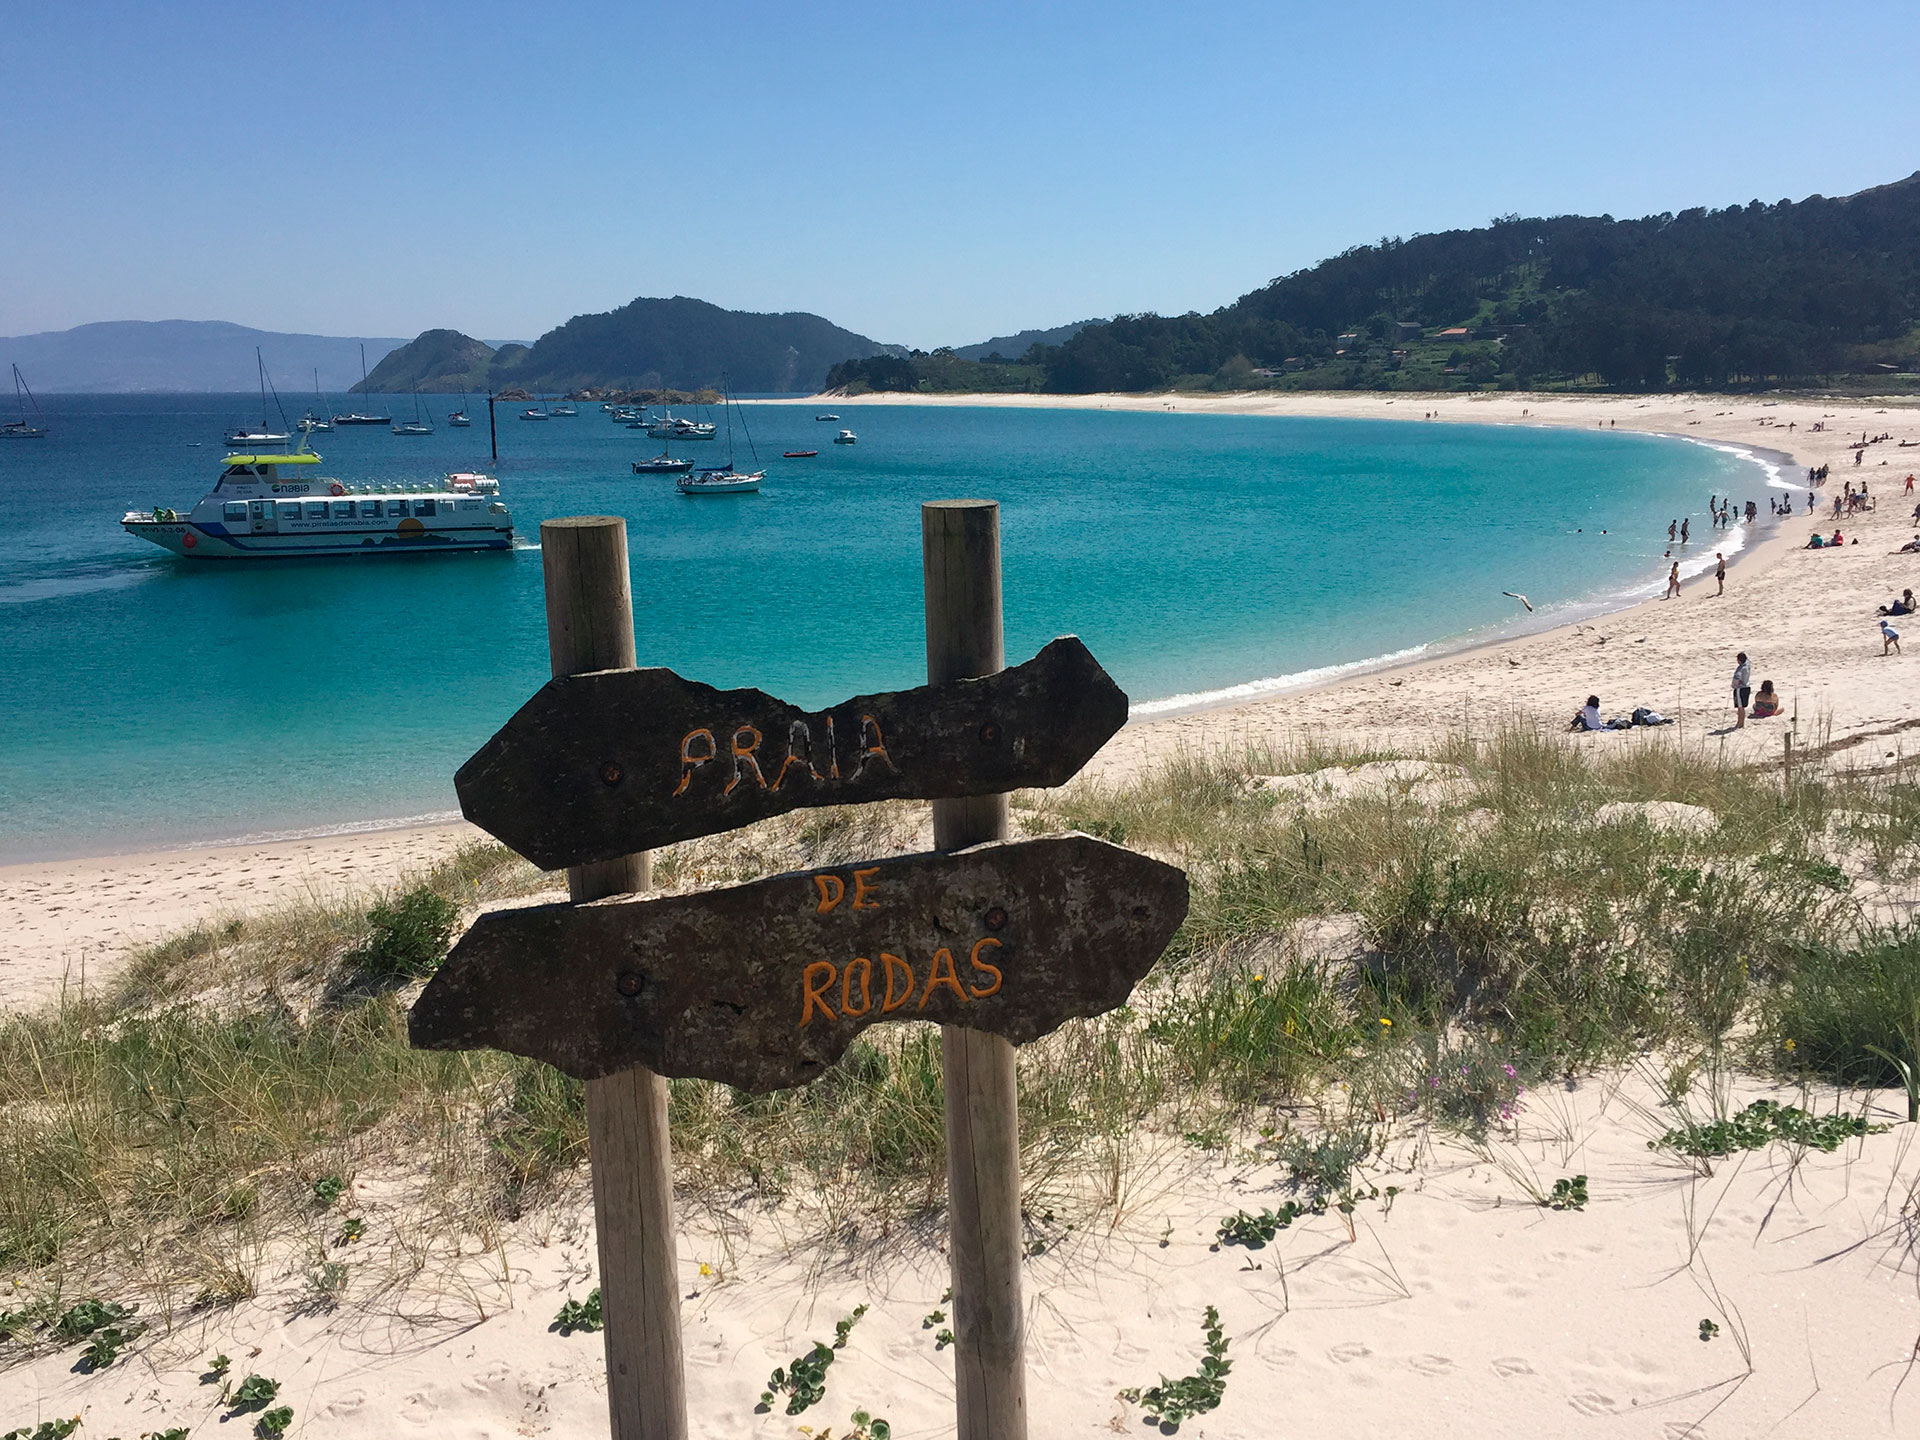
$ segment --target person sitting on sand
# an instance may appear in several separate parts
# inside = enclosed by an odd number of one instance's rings
[[[1914,592],[1910,589],[1904,589],[1901,596],[1890,604],[1879,607],[1876,613],[1883,616],[1898,616],[1912,614],[1915,610]]]
[[[1891,627],[1887,620],[1883,618],[1879,621],[1879,627],[1883,637],[1883,655],[1901,652],[1899,643],[1900,637],[1899,632]]]
[[[1749,715],[1752,719],[1771,718],[1777,716],[1781,709],[1779,697],[1771,680],[1763,680],[1753,702]]]
[[[1811,535],[1804,548],[1813,549],[1824,548],[1826,543],[1823,537],[1817,531]]]
[[[1842,532],[1837,528],[1827,543],[1831,547],[1837,547],[1846,544]]]
[[[1600,703],[1597,695],[1590,695],[1587,699],[1586,703],[1576,715],[1570,728],[1577,731],[1601,731],[1609,728],[1600,713]]]
[[[1899,553],[1905,553],[1920,552],[1920,534],[1917,534],[1913,539],[1902,546]]]

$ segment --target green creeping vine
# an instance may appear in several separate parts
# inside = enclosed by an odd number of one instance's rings
[[[1777,1141],[1834,1152],[1845,1140],[1888,1130],[1887,1124],[1870,1124],[1860,1116],[1829,1115],[1816,1117],[1797,1107],[1784,1107],[1774,1101],[1757,1100],[1731,1118],[1668,1130],[1658,1141],[1647,1141],[1649,1150],[1665,1146],[1695,1158],[1722,1158],[1741,1151],[1763,1149]]]
[[[563,1303],[551,1327],[564,1336],[579,1332],[592,1332],[602,1330],[604,1323],[602,1308],[601,1288],[595,1287],[583,1302],[568,1300]]]
[[[1583,1210],[1588,1201],[1587,1176],[1580,1174],[1570,1179],[1562,1178],[1556,1181],[1549,1196],[1539,1203],[1556,1211],[1569,1210]]]
[[[1205,1351],[1198,1373],[1175,1380],[1162,1376],[1159,1384],[1144,1390],[1135,1387],[1119,1391],[1120,1399],[1141,1405],[1149,1420],[1159,1425],[1164,1433],[1174,1433],[1184,1419],[1216,1409],[1224,1397],[1225,1379],[1232,1366],[1226,1357],[1230,1342],[1225,1338],[1217,1308],[1209,1304],[1205,1311],[1204,1326],[1206,1336]]]
[[[775,1369],[770,1376],[767,1389],[761,1395],[759,1405],[762,1410],[771,1410],[778,1393],[787,1394],[786,1414],[799,1415],[824,1398],[827,1369],[835,1359],[835,1351],[844,1348],[853,1328],[869,1307],[862,1303],[848,1316],[837,1322],[835,1328],[836,1338],[831,1348],[818,1341],[804,1354],[793,1359],[787,1367]]]

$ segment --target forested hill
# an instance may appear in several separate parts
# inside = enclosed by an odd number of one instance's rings
[[[1061,345],[1036,347],[983,388],[1036,388],[1074,393],[1209,384],[1222,388],[1440,388],[1490,385],[1597,384],[1628,389],[1740,386],[1843,376],[1881,376],[1920,368],[1920,173],[1903,181],[1845,197],[1693,210],[1619,222],[1610,217],[1502,218],[1491,225],[1366,245],[1281,278],[1210,314],[1125,316],[1084,327]],[[915,357],[915,388],[961,388],[969,378],[951,353]],[[841,384],[864,384],[857,365],[839,369]]]
[[[724,377],[736,392],[810,391],[819,388],[834,361],[879,354],[888,347],[806,312],[767,314],[727,310],[695,298],[639,298],[611,312],[577,316],[540,337],[531,347],[504,345],[498,353],[453,330],[429,330],[395,353],[368,378],[370,390],[404,391],[417,380],[420,390],[484,391],[516,387],[534,392],[569,392],[590,387],[619,390],[717,387]]]

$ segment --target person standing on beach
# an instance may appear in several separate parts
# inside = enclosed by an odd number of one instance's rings
[[[1736,728],[1745,728],[1746,714],[1751,697],[1751,669],[1746,652],[1739,652],[1736,656],[1736,666],[1732,678],[1733,703],[1736,710]]]
[[[1668,578],[1666,592],[1662,599],[1677,598],[1680,594],[1680,580],[1679,565],[1676,560],[1671,566]]]
[[[1716,592],[1716,598],[1724,594],[1724,585],[1726,570],[1726,566],[1723,554],[1716,551],[1716,567],[1715,574],[1718,585]]]

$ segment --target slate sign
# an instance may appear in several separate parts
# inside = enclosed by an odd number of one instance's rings
[[[580,865],[743,826],[799,808],[899,798],[955,798],[1062,784],[1080,769],[1127,720],[1127,698],[1077,637],[1061,637],[1024,664],[988,676],[851,699],[822,711],[805,711],[756,689],[719,690],[662,668],[624,669],[555,677],[456,773],[455,785],[465,816],[545,870]]]
[[[601,901],[500,910],[483,914],[453,950],[411,1010],[410,1039],[420,1048],[463,1049],[488,1046],[544,1061],[585,1080],[643,1064],[669,1077],[701,1077],[760,1093],[817,1079],[865,1028],[881,1021],[922,1020],[993,1032],[1021,1045],[1048,1033],[1070,1018],[1117,1008],[1161,954],[1188,911],[1188,883],[1184,871],[1129,850],[1077,833],[779,875],[741,886],[670,897],[621,896]]]

